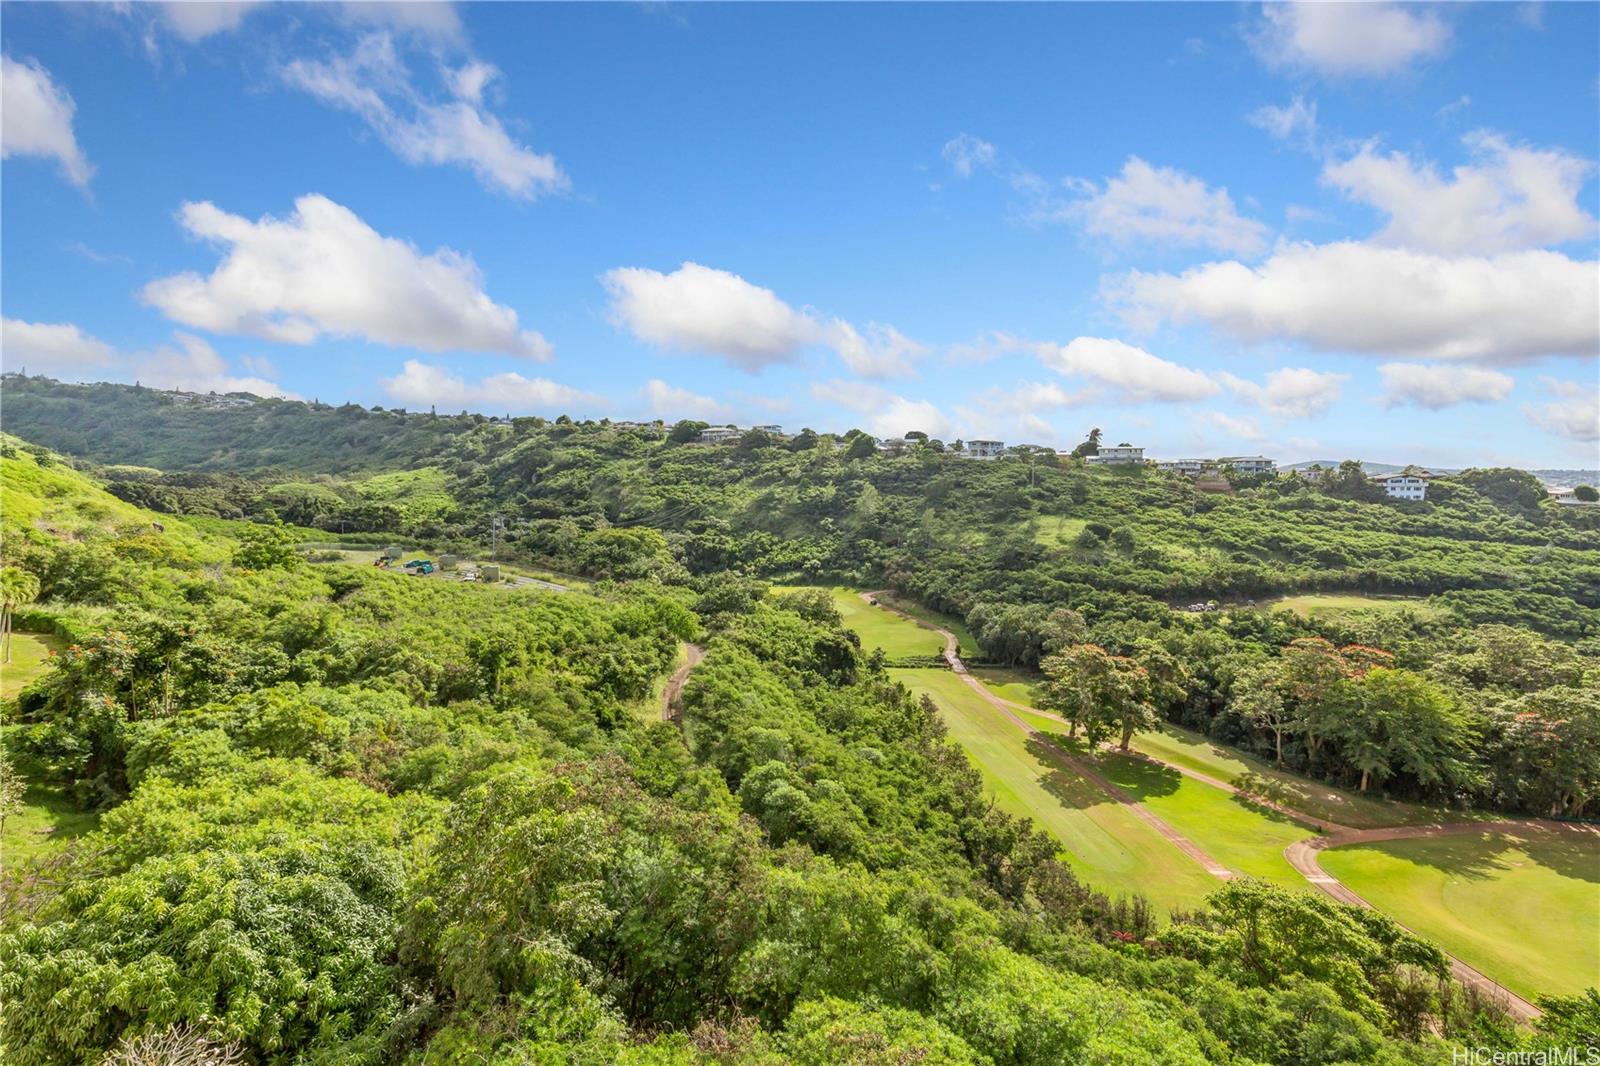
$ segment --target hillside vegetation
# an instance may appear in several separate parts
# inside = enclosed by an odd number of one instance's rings
[[[1453,982],[1442,951],[1377,913],[1284,886],[1272,817],[1223,810],[1124,761],[1125,784],[1256,877],[1210,880],[1120,808],[1062,801],[1077,786],[1040,768],[1038,750],[979,714],[948,718],[950,670],[896,668],[846,623],[854,589],[890,588],[917,610],[959,617],[979,655],[1031,679],[1045,709],[1096,741],[1148,735],[1163,717],[1257,753],[1283,751],[1284,773],[1448,806],[1583,816],[1600,789],[1594,586],[1600,543],[1582,522],[1463,475],[1435,505],[1393,506],[1265,479],[1221,500],[1164,477],[1052,464],[966,463],[929,448],[881,458],[848,437],[706,449],[605,425],[519,420],[511,426],[390,414],[389,467],[340,463],[326,419],[379,417],[298,405],[205,413],[207,418],[291,418],[299,436],[222,432],[198,472],[166,468],[130,446],[141,418],[166,424],[161,448],[203,450],[195,427],[129,388],[105,394],[106,422],[131,417],[92,447],[96,460],[157,468],[102,470],[8,439],[0,456],[5,568],[38,579],[18,627],[61,634],[67,644],[5,707],[6,780],[52,791],[94,828],[6,866],[0,926],[0,1052],[20,1064],[95,1061],[124,1039],[174,1028],[257,1061],[683,1063],[1444,1063],[1454,1043],[1539,1047],[1595,1025],[1593,1001],[1549,999],[1538,1029],[1518,1028],[1496,1004]],[[506,589],[304,559],[292,523],[328,533],[365,512],[372,537],[483,547],[498,513],[507,558],[589,577],[584,590]],[[1438,609],[1326,620],[1249,607],[1193,614],[1172,607],[1202,596],[1238,600],[1324,587],[1429,596]],[[643,713],[688,640],[705,649],[670,723]],[[1110,889],[1096,863],[1143,864],[1155,902]],[[87,428],[96,394],[30,382],[24,404],[81,404]],[[1033,524],[1053,513],[1085,521],[1071,544],[1042,545]],[[298,462],[252,461],[294,447]]]

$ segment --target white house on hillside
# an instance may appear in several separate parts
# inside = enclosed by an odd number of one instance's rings
[[[1391,498],[1413,500],[1424,500],[1426,496],[1427,484],[1431,475],[1424,471],[1410,469],[1398,473],[1373,477],[1371,481],[1382,486],[1387,496]]]
[[[697,443],[706,444],[727,444],[737,442],[743,435],[744,431],[734,427],[708,427],[700,431],[696,439]]]
[[[965,442],[965,447],[961,454],[964,458],[981,459],[996,459],[1005,453],[1006,449],[1004,442],[996,440],[970,440]]]
[[[1232,457],[1222,457],[1217,460],[1218,465],[1229,466],[1239,473],[1248,474],[1272,473],[1275,469],[1275,460],[1262,456],[1234,456]]]
[[[1198,477],[1210,464],[1207,460],[1197,459],[1184,459],[1180,460],[1159,461],[1155,464],[1162,471],[1177,473],[1192,477]]]
[[[1144,460],[1144,449],[1124,443],[1116,446],[1101,446],[1096,455],[1084,457],[1087,463],[1104,465],[1115,464],[1142,464]]]

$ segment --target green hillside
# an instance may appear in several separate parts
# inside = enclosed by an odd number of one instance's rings
[[[96,1061],[127,1035],[182,1022],[258,1061],[746,1063],[1258,1063],[1442,1061],[1453,1039],[1534,1045],[1547,1037],[1454,985],[1441,949],[1395,925],[1408,898],[1362,912],[1317,896],[1282,856],[1309,829],[1162,765],[1085,746],[1130,734],[1144,751],[1313,797],[1366,792],[1351,809],[1387,811],[1380,796],[1426,801],[1443,811],[1586,815],[1598,793],[1592,575],[1600,545],[1580,522],[1477,492],[1468,479],[1434,511],[1404,510],[1266,479],[1204,506],[1184,483],[1149,474],[964,462],[930,449],[884,459],[846,438],[706,449],[606,425],[528,420],[434,440],[386,469],[340,470],[307,441],[304,468],[195,470],[82,465],[9,437],[0,456],[4,573],[36,577],[39,597],[18,618],[67,637],[5,706],[0,883],[0,968],[7,982],[0,1051],[21,1064]],[[507,588],[326,558],[309,566],[297,546],[316,532],[497,549],[506,569],[582,575],[583,581]],[[1191,614],[1184,598],[1340,580],[1376,545],[1359,569],[1388,593],[1430,594],[1433,610],[1302,616],[1248,605]],[[937,660],[943,624],[995,682],[1058,715],[1011,717],[947,668],[890,669],[891,656]],[[1199,739],[1269,753],[1282,732],[1285,767],[1270,774]],[[1034,518],[1054,512],[1083,520],[1078,537],[1041,544]],[[1350,865],[1378,896],[1405,880],[1387,865]],[[865,604],[864,589],[885,588],[922,626]],[[665,680],[703,648],[674,701]],[[1581,1003],[1552,1001],[1546,1035]],[[1519,575],[1510,585],[1479,567],[1492,558]],[[1456,894],[1453,915],[1498,905]],[[1556,881],[1506,877],[1539,895]],[[1432,934],[1463,944],[1459,921]]]

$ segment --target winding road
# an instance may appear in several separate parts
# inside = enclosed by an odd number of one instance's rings
[[[1285,848],[1285,859],[1308,883],[1341,904],[1376,910],[1371,903],[1329,874],[1320,865],[1317,853],[1330,847],[1511,829],[1548,828],[1554,825],[1565,831],[1592,832],[1596,830],[1528,820],[1483,821],[1360,829],[1305,814],[1243,790],[1211,775],[1140,753],[1135,756],[1155,763],[1316,829],[1323,834],[1297,841]],[[951,670],[969,687],[1031,737],[1041,738],[1052,758],[1079,775],[1128,808],[1216,878],[1227,879],[1236,875],[1130,795],[1100,774],[1091,764],[1058,748],[1049,737],[1014,713],[1019,710],[1068,724],[1058,716],[998,697],[971,674],[959,657],[959,642],[953,632],[926,622],[882,602],[883,591],[859,593],[864,602],[944,636],[944,657]],[[1454,956],[1446,953],[1455,979],[1503,1005],[1511,1015],[1526,1023],[1542,1015],[1538,1007]]]

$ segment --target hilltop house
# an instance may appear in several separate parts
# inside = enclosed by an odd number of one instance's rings
[[[1374,484],[1382,486],[1387,496],[1391,498],[1411,500],[1422,500],[1426,498],[1427,482],[1433,476],[1429,472],[1409,467],[1401,472],[1377,476],[1370,479]]]
[[[1198,477],[1209,467],[1213,465],[1210,461],[1199,459],[1184,459],[1180,460],[1157,461],[1156,467],[1163,471],[1181,474],[1190,477]]]
[[[1231,467],[1237,472],[1243,474],[1256,474],[1271,473],[1275,471],[1275,460],[1262,456],[1235,456],[1231,457],[1222,457],[1217,460],[1218,465]]]
[[[744,431],[734,427],[708,427],[700,431],[696,439],[696,443],[707,444],[729,444],[736,443],[743,435]]]
[[[987,460],[997,459],[1005,453],[1006,449],[1004,442],[996,440],[968,440],[961,454],[964,458]]]
[[[1100,446],[1098,454],[1084,457],[1087,463],[1100,465],[1139,464],[1144,463],[1144,448],[1131,446],[1125,442],[1116,446]]]

